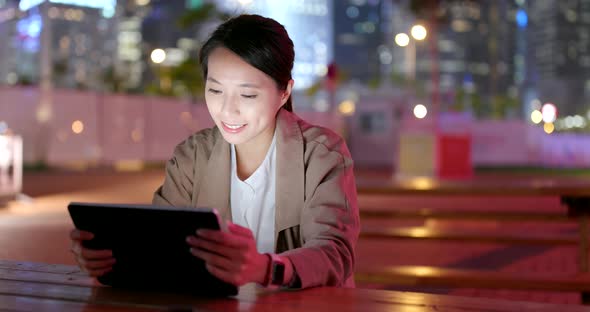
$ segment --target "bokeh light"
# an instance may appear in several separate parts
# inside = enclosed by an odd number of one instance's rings
[[[543,116],[540,110],[534,110],[531,114],[531,119],[533,123],[538,124],[543,120]]]
[[[522,28],[527,27],[528,21],[528,16],[525,11],[526,10],[520,9],[519,9],[516,14],[516,21],[518,26]]]
[[[349,100],[344,100],[346,101],[341,102],[338,108],[340,113],[346,116],[350,116],[354,114],[355,110],[355,104],[353,101]]]
[[[411,34],[414,39],[419,40],[424,40],[427,36],[427,31],[425,27],[421,25],[417,24],[419,25],[414,25],[411,29]]]
[[[142,141],[143,137],[142,131],[139,129],[134,129],[131,133],[131,137],[133,141],[133,142],[138,143]]]
[[[76,134],[81,134],[84,130],[84,124],[82,121],[78,120],[77,120],[73,122],[71,128],[72,128],[72,132]]]
[[[395,36],[395,43],[399,46],[404,47],[408,45],[410,40],[409,36],[407,34],[403,33],[400,33]]]
[[[544,126],[544,131],[548,134],[552,134],[555,129],[555,128],[554,124],[550,122],[551,123],[545,123]]]
[[[542,116],[542,120],[546,123],[552,123],[556,120],[557,116],[557,109],[555,105],[551,103],[545,103],[542,108],[541,110]]]
[[[157,49],[153,50],[150,56],[153,63],[159,64],[165,61],[166,57],[166,53],[164,50],[160,49]]]
[[[419,119],[422,119],[426,117],[427,113],[428,112],[426,107],[424,105],[420,104],[419,104],[415,106],[413,112],[415,117]]]

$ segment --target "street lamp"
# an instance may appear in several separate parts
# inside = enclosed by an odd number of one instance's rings
[[[164,77],[164,73],[168,73],[164,62],[167,60],[167,55],[166,51],[160,48],[157,48],[152,51],[150,55],[151,60],[155,65],[155,70],[157,74],[159,81],[160,88],[167,91],[170,90],[172,82],[169,76]]]
[[[398,33],[395,37],[395,42],[398,46],[407,48],[405,50],[406,69],[405,69],[408,80],[415,80],[416,64],[416,46],[413,40],[421,41],[427,38],[427,31],[425,27],[419,24],[415,24],[417,25],[412,26],[410,30],[411,37],[405,33]]]
[[[427,36],[427,31],[425,27],[419,24],[415,24],[411,29],[411,34],[413,38],[420,41],[425,39]]]
[[[150,57],[153,63],[154,62],[156,64],[160,64],[164,62],[166,58],[166,52],[162,49],[157,48],[159,49],[154,49],[151,53]]]
[[[395,42],[398,46],[403,47],[407,47],[410,42],[410,38],[407,34],[403,33],[400,33],[395,36]]]

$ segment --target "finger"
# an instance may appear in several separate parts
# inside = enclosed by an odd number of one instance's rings
[[[70,233],[70,238],[73,240],[91,240],[93,237],[94,239],[94,234],[86,231],[82,231],[77,229],[73,229]]]
[[[208,264],[211,264],[221,268],[228,271],[235,271],[236,264],[228,258],[200,249],[191,248],[190,250],[191,254],[203,260]]]
[[[253,237],[252,231],[250,229],[231,222],[228,222],[228,229],[231,233],[246,237]]]
[[[227,258],[236,258],[240,252],[241,248],[231,247],[218,243],[206,240],[207,239],[202,239],[192,236],[187,238],[187,243],[193,248],[197,249],[201,249],[218,254],[218,255],[223,256]]]
[[[88,275],[94,277],[99,277],[111,271],[112,270],[112,266],[111,268],[101,269],[97,270],[87,271]]]
[[[87,260],[104,260],[108,258],[111,258],[113,255],[111,250],[96,250],[85,248],[81,248],[80,251],[79,255],[83,258]]]
[[[235,247],[242,247],[248,243],[240,236],[236,235],[232,233],[228,233],[214,230],[197,230],[197,237],[203,239],[204,239],[228,246]]]
[[[111,259],[103,260],[95,260],[85,261],[84,266],[88,271],[106,269],[112,267],[116,262],[117,261],[113,258],[109,258]]]
[[[100,270],[107,269],[113,266],[116,262],[117,261],[113,258],[108,259],[104,260],[88,260],[81,258],[76,258],[76,260],[79,266],[83,271],[88,272],[95,270]]]
[[[227,271],[222,268],[207,263],[206,268],[212,275],[225,282],[236,286],[241,286],[247,282],[241,279],[241,277],[234,274],[235,273],[229,272]]]

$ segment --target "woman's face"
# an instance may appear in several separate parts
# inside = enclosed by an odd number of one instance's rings
[[[292,86],[292,80],[289,84],[286,91],[279,90],[274,80],[261,71],[247,63],[238,56],[226,48],[220,47],[213,50],[208,58],[208,74],[205,89],[205,98],[209,112],[226,141],[235,145],[248,144],[259,144],[264,147],[270,144],[274,131],[276,114],[289,97]]]

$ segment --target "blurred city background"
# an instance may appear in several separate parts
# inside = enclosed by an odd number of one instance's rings
[[[433,189],[438,181],[458,179],[479,182],[526,180],[533,191],[516,198],[496,192],[493,198],[465,193],[457,196],[386,196],[359,192],[360,214],[386,211],[412,215],[416,218],[362,218],[364,227],[416,227],[414,233],[463,229],[487,232],[468,245],[455,235],[443,243],[426,240],[359,240],[357,272],[385,265],[419,265],[519,273],[553,273],[561,277],[578,272],[577,225],[558,196],[536,196],[535,187],[560,186],[546,177],[574,178],[588,181],[590,164],[590,0],[210,0],[0,0],[0,198],[8,199],[0,213],[0,258],[72,264],[67,233],[72,226],[65,208],[70,201],[147,202],[164,177],[163,164],[171,156],[174,146],[196,131],[213,125],[203,99],[204,85],[197,56],[202,43],[221,21],[240,13],[255,13],[274,18],[285,26],[295,44],[294,111],[306,120],[335,130],[345,138],[353,156],[358,180],[425,177],[435,180],[419,180],[414,188]],[[580,303],[579,293],[436,288],[420,291],[552,302]],[[533,240],[533,247],[500,243],[488,238],[511,233]],[[539,243],[529,236],[556,235],[562,239],[557,245]],[[400,289],[399,285],[359,283],[360,287]],[[465,214],[493,213],[471,220],[461,219]],[[505,214],[519,213],[518,222],[506,222]],[[540,222],[537,213],[546,214],[546,222]]]
[[[346,137],[358,167],[407,168],[400,146],[408,145],[407,154],[430,144],[433,139],[413,133],[464,134],[464,142],[456,140],[437,150],[426,148],[432,154],[471,152],[461,160],[477,167],[504,166],[581,167],[590,166],[590,142],[586,136],[590,109],[590,0],[548,1],[503,0],[495,1],[293,0],[285,1],[233,0],[204,1],[200,0],[49,0],[0,0],[0,131],[23,136],[24,164],[88,167],[103,164],[129,164],[166,160],[175,145],[192,132],[211,125],[203,100],[203,83],[197,58],[200,45],[221,20],[240,13],[256,13],[277,19],[286,27],[296,46],[294,109],[303,117],[332,128]]]

